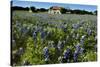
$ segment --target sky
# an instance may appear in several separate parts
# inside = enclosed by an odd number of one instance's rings
[[[26,1],[21,1],[13,0],[13,2],[12,6],[19,6],[26,7],[35,6],[37,8],[46,8],[47,9],[51,7],[52,6],[58,6],[66,8],[69,8],[75,10],[73,9],[78,9],[83,10],[90,11],[94,12],[93,11],[97,10],[97,6],[93,5],[86,5],[76,4],[62,3],[56,3],[44,2],[40,2]]]

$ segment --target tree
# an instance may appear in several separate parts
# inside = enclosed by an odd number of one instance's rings
[[[62,15],[63,14],[66,13],[66,9],[62,7],[61,10]]]
[[[33,11],[31,12],[36,12],[36,8],[33,6],[32,6],[29,8]]]
[[[39,10],[40,12],[44,12],[48,10],[44,8],[40,8]]]
[[[14,10],[21,10],[28,11],[30,9],[28,7],[24,7],[18,6],[12,6],[11,9]]]
[[[94,14],[97,15],[97,11],[98,10],[94,11]]]

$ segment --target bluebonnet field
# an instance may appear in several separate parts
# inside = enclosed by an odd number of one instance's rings
[[[85,62],[88,62],[97,61],[97,16],[95,15],[86,15],[68,14],[56,15],[52,15],[45,13],[30,13],[26,11],[14,11],[12,15],[12,55],[11,62],[12,60],[12,65],[33,65],[46,64],[50,64],[67,63]]]

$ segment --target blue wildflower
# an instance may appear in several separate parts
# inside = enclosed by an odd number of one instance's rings
[[[84,35],[81,37],[80,44],[83,45],[84,43],[84,42],[86,35]]]
[[[73,55],[74,62],[77,62],[78,56],[78,55],[83,53],[84,49],[84,48],[81,47],[79,43],[74,47],[76,47],[75,51]]]
[[[78,57],[79,53],[76,51],[75,51],[73,56],[74,62],[77,62]]]
[[[64,57],[67,61],[70,56],[70,49],[68,47],[68,49],[64,51]]]
[[[79,25],[77,24],[73,24],[72,27],[74,29],[78,29]]]
[[[91,35],[92,31],[92,30],[88,28],[87,30],[87,34],[90,35]]]
[[[44,32],[41,32],[41,38],[44,39],[46,35],[46,32],[42,31]]]
[[[27,34],[28,30],[27,27],[22,27],[21,29],[22,35]]]
[[[50,60],[49,59],[49,51],[48,47],[44,47],[43,51],[45,60],[46,61]]]
[[[80,48],[80,49],[79,53],[82,54],[84,50],[84,48]]]
[[[36,40],[37,36],[37,32],[35,30],[33,33],[33,39]]]

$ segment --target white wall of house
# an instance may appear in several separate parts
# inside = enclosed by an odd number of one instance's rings
[[[61,14],[60,10],[49,10],[48,13],[51,14]]]

